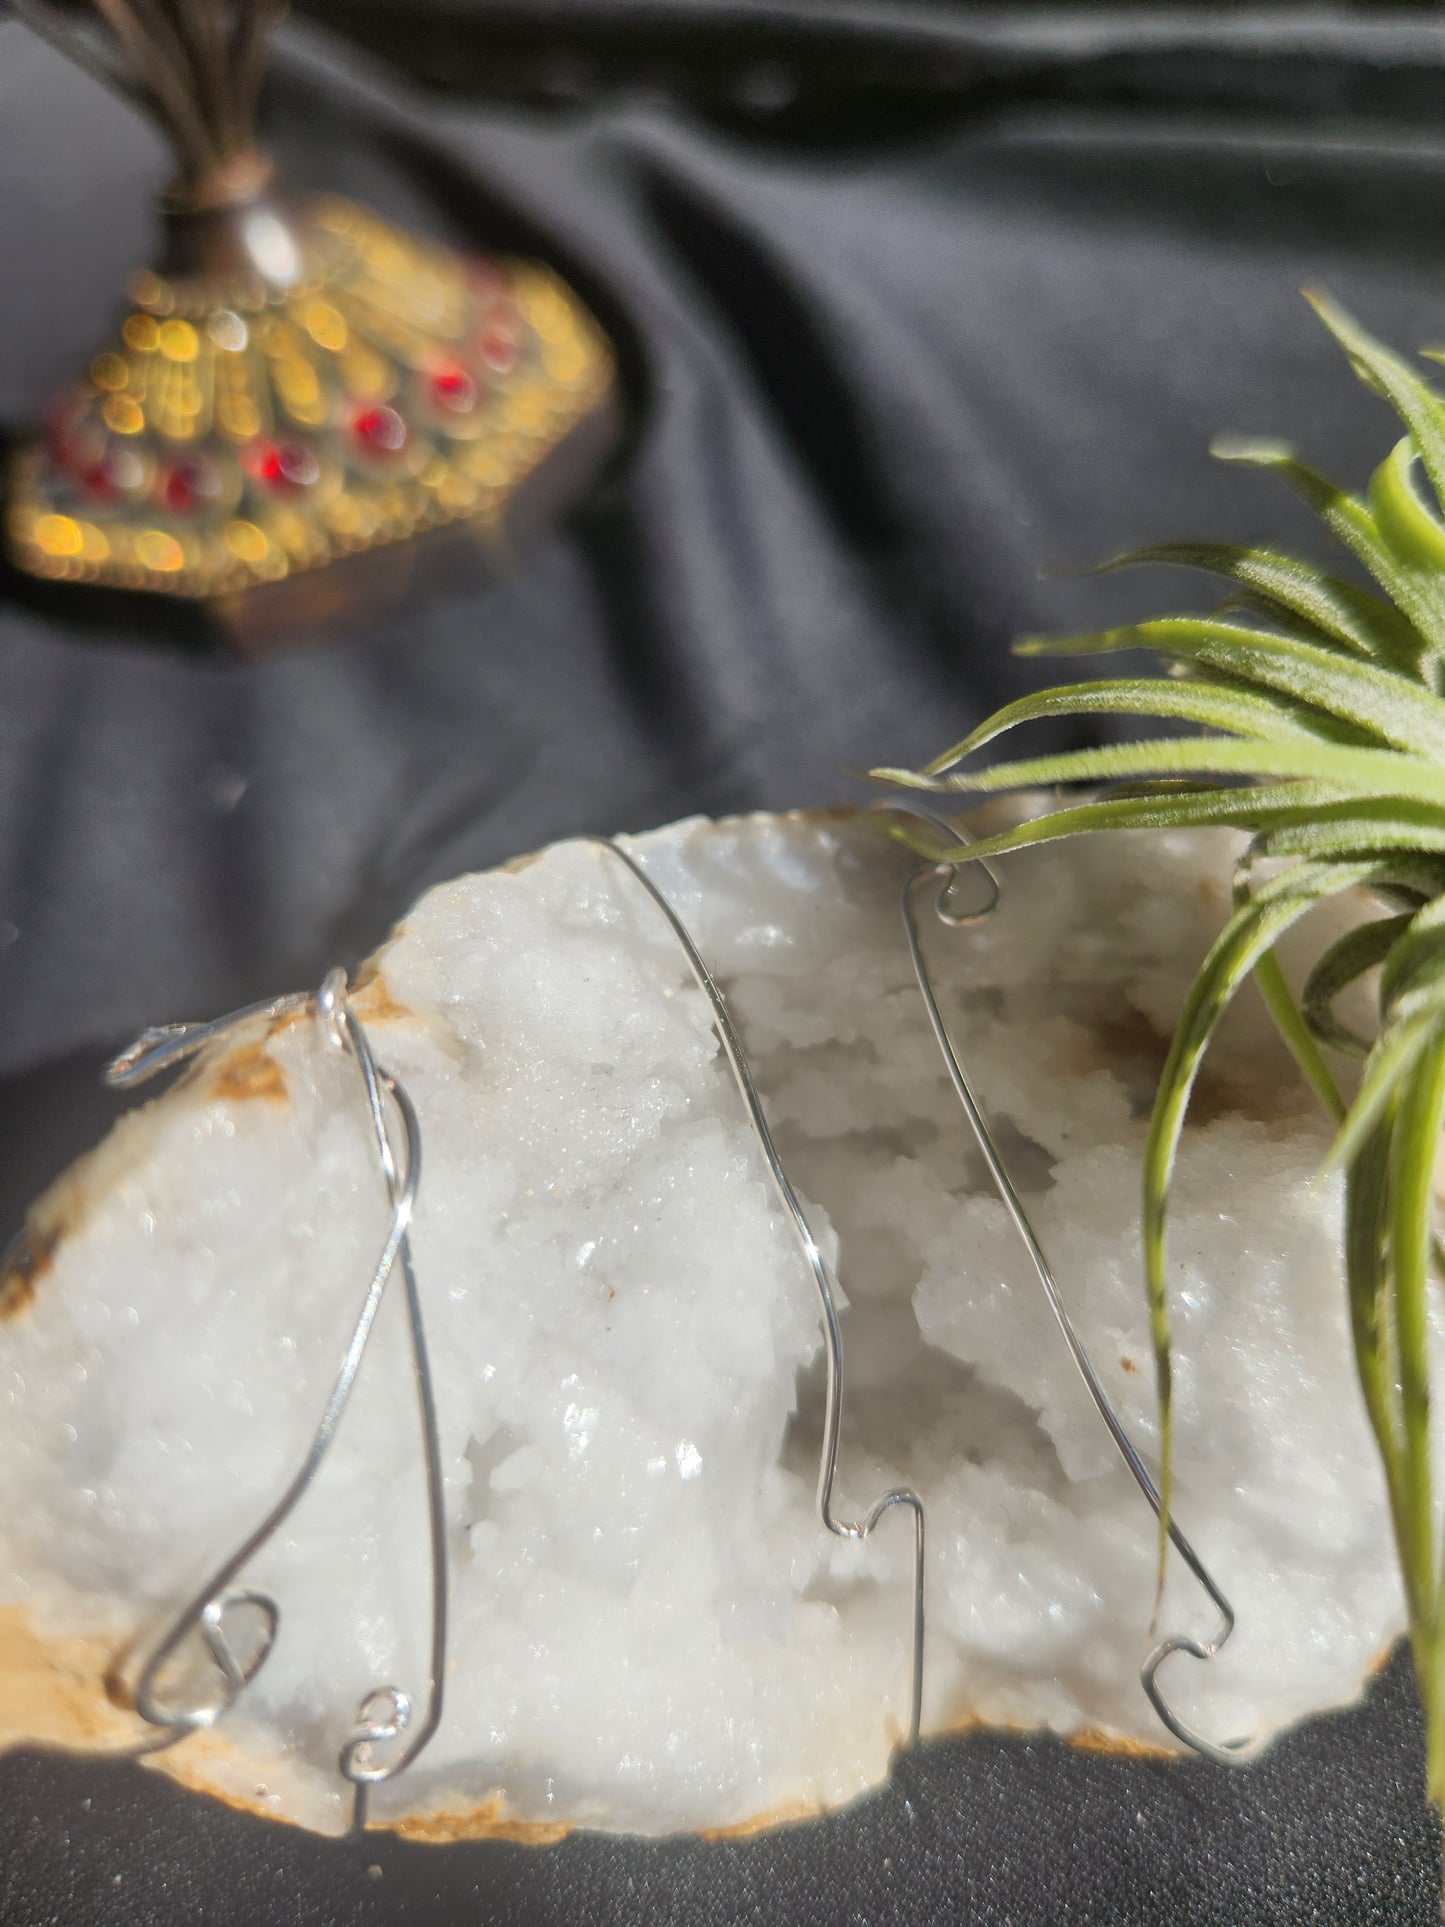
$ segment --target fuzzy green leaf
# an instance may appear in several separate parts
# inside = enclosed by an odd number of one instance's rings
[[[1368,1414],[1382,1457],[1397,1539],[1402,1536],[1403,1496],[1399,1475],[1401,1445],[1393,1392],[1395,1377],[1385,1325],[1385,1304],[1388,1284],[1386,1260],[1391,1127],[1382,1121],[1365,1134],[1347,1173],[1345,1207],[1345,1257],[1349,1305],[1356,1364]]]
[[[951,846],[907,835],[900,838],[924,854],[950,861],[990,858],[1015,850],[1055,842],[1072,835],[1119,829],[1172,829],[1206,827],[1232,827],[1253,830],[1268,824],[1311,820],[1325,805],[1342,800],[1342,793],[1325,785],[1292,782],[1265,787],[1158,789],[1061,808],[989,836]]]
[[[1370,663],[1345,658],[1327,648],[1263,631],[1199,618],[1170,618],[1061,639],[1025,639],[1016,646],[1020,655],[1078,655],[1148,648],[1166,659],[1223,671],[1245,684],[1295,699],[1343,722],[1353,732],[1366,732],[1385,745],[1445,759],[1445,703],[1397,675]]]
[[[1374,1043],[1360,1084],[1343,1125],[1337,1135],[1326,1162],[1326,1171],[1349,1168],[1371,1133],[1381,1125],[1394,1102],[1401,1083],[1430,1041],[1435,1021],[1429,1014],[1391,1023]]]
[[[1405,999],[1431,981],[1445,956],[1445,898],[1436,892],[1429,892],[1427,899],[1411,917],[1405,930],[1397,939],[1383,963],[1380,985],[1381,1008],[1388,1016],[1401,1011]]]
[[[1437,588],[1395,554],[1363,503],[1294,457],[1292,451],[1280,444],[1226,437],[1212,444],[1212,454],[1223,461],[1265,468],[1279,475],[1317,514],[1329,530],[1355,554],[1424,643],[1425,653],[1395,662],[1400,669],[1433,686],[1433,661],[1445,652],[1445,602]]]
[[[1363,857],[1397,851],[1445,852],[1445,816],[1429,822],[1400,812],[1397,808],[1371,816],[1346,811],[1337,821],[1316,819],[1269,830],[1260,838],[1259,855],[1269,857],[1305,856],[1317,859]]]
[[[1445,886],[1445,861],[1439,849],[1445,830],[1445,814],[1433,805],[1386,797],[1372,798],[1358,795],[1321,797],[1305,810],[1261,814],[1254,857],[1342,856],[1357,848],[1361,853],[1399,851],[1409,873],[1407,886],[1425,900]],[[1256,790],[1255,794],[1268,795],[1271,790]]]
[[[1427,1617],[1434,1619],[1437,1534],[1430,1452],[1429,1265],[1434,1202],[1434,1163],[1445,1115],[1445,1035],[1438,1024],[1412,1070],[1402,1078],[1397,1120],[1391,1141],[1389,1256],[1396,1340],[1394,1359],[1400,1390],[1401,1555],[1409,1589]]]
[[[936,777],[904,770],[885,769],[872,772],[878,780],[920,790],[985,793],[1065,784],[1138,779],[1180,774],[1312,779],[1370,798],[1404,798],[1445,807],[1445,767],[1399,751],[1286,741],[1269,743],[1202,736],[1108,745],[1021,760],[971,772],[951,771]]]
[[[1305,562],[1264,550],[1230,545],[1180,541],[1149,546],[1112,558],[1088,574],[1101,574],[1139,566],[1160,565],[1194,569],[1230,579],[1247,592],[1237,600],[1277,619],[1298,623],[1320,640],[1331,642],[1349,652],[1397,664],[1415,661],[1425,645],[1403,616],[1383,598]]]
[[[1412,440],[1400,441],[1370,478],[1369,503],[1377,528],[1401,564],[1411,567],[1439,600],[1439,578],[1445,570],[1445,527],[1420,498],[1411,475],[1416,451]]]
[[[1237,735],[1264,738],[1294,735],[1312,740],[1346,740],[1330,720],[1311,718],[1308,710],[1275,697],[1196,681],[1142,677],[1100,680],[1060,686],[1018,699],[993,715],[988,722],[925,767],[928,774],[937,774],[1012,728],[1031,722],[1060,716],[1105,713],[1185,721]],[[1349,740],[1366,740],[1362,732],[1350,732]]]
[[[1290,926],[1326,897],[1370,879],[1370,865],[1300,865],[1267,883],[1236,908],[1190,986],[1161,1075],[1146,1146],[1143,1173],[1143,1232],[1146,1282],[1161,1420],[1161,1583],[1168,1542],[1167,1527],[1172,1487],[1172,1373],[1167,1282],[1166,1226],[1170,1187],[1188,1103],[1206,1047],[1238,987]]]
[[[1333,1009],[1338,997],[1369,970],[1380,965],[1411,922],[1411,916],[1403,913],[1373,920],[1351,930],[1331,944],[1315,964],[1306,979],[1301,998],[1305,1020],[1314,1035],[1338,1049],[1362,1056],[1368,1053],[1372,1042],[1342,1022]]]
[[[1317,1042],[1287,983],[1275,952],[1271,950],[1257,960],[1254,971],[1255,979],[1278,1032],[1329,1116],[1337,1124],[1342,1123],[1348,1109],[1334,1077],[1320,1052]]]
[[[1366,384],[1388,399],[1409,428],[1437,494],[1445,501],[1445,408],[1426,382],[1400,357],[1365,333],[1343,309],[1320,291],[1307,291],[1306,297],[1337,342],[1343,347],[1356,371]]]

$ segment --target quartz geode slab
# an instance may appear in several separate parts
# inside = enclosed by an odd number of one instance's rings
[[[566,846],[431,890],[364,973],[355,1000],[379,1056],[410,1088],[425,1136],[414,1246],[438,1391],[451,1540],[452,1626],[445,1724],[412,1772],[374,1793],[372,1817],[424,1835],[742,1828],[837,1806],[882,1779],[907,1717],[910,1535],[902,1517],[860,1547],[827,1538],[812,1511],[822,1394],[818,1308],[684,959],[640,889],[596,846]],[[686,822],[630,843],[677,906],[730,996],[784,1157],[847,1293],[842,1505],[908,1480],[929,1506],[925,1734],[987,1721],[1162,1748],[1167,1742],[1136,1682],[1152,1604],[1154,1524],[1098,1423],[974,1152],[914,988],[896,909],[908,858],[854,816]],[[0,1741],[112,1747],[138,1735],[115,1679],[267,1509],[309,1444],[387,1219],[353,1067],[297,1017],[256,1023],[124,1121],[33,1208],[28,1256],[0,1286]],[[1314,1182],[1327,1137],[1254,992],[1246,994],[1205,1069],[1183,1160],[1172,1241],[1181,1520],[1239,1609],[1238,1634],[1213,1668],[1176,1660],[1165,1681],[1181,1709],[1219,1737],[1259,1733],[1350,1698],[1403,1619],[1380,1486],[1346,1340],[1335,1189]],[[971,932],[924,931],[946,1010],[1108,1389],[1146,1451],[1157,1439],[1137,1231],[1139,1161],[1149,1100],[1184,984],[1225,914],[1235,840],[1225,833],[1097,839],[1007,859],[1003,908]],[[271,1660],[224,1726],[156,1757],[160,1769],[257,1811],[335,1831],[350,1809],[334,1760],[366,1687],[425,1682],[427,1566],[421,1465],[400,1298],[393,1292],[318,1485],[246,1576],[282,1603]],[[1164,1629],[1212,1631],[1210,1608],[1182,1574],[1171,1584]]]

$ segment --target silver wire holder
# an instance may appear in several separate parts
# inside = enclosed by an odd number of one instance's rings
[[[972,1088],[944,1018],[925,957],[914,900],[928,884],[938,883],[932,906],[939,922],[953,931],[977,925],[999,908],[1003,893],[1001,881],[985,858],[942,858],[912,874],[902,888],[901,913],[916,980],[950,1080],[966,1116],[995,1189],[1029,1257],[1080,1376],[1129,1473],[1157,1517],[1163,1512],[1159,1491],[1117,1413],[1068,1312],[1054,1274]],[[1237,1765],[1257,1755],[1265,1744],[1258,1740],[1214,1742],[1183,1719],[1170,1705],[1157,1678],[1164,1663],[1180,1652],[1207,1663],[1218,1656],[1234,1631],[1236,1618],[1232,1605],[1172,1515],[1167,1530],[1172,1544],[1221,1617],[1218,1629],[1209,1641],[1178,1633],[1164,1639],[1147,1655],[1139,1675],[1142,1688],[1168,1732],[1199,1755],[1218,1764]],[[872,807],[925,821],[951,843],[964,844],[972,840],[955,826],[910,805],[885,800]],[[966,867],[982,873],[986,881],[986,899],[972,910],[960,911],[949,902]]]
[[[336,1437],[389,1282],[399,1266],[402,1277],[425,1470],[430,1548],[430,1663],[423,1715],[413,1728],[414,1702],[401,1688],[389,1684],[370,1688],[358,1704],[355,1730],[339,1750],[338,1770],[353,1788],[352,1831],[366,1828],[370,1787],[396,1777],[414,1762],[436,1733],[442,1717],[447,1642],[448,1570],[443,1483],[436,1408],[409,1234],[421,1167],[421,1132],[415,1109],[402,1084],[378,1064],[347,994],[346,973],[334,968],[314,997],[303,993],[256,1004],[214,1022],[173,1025],[148,1030],[110,1065],[105,1081],[122,1090],[141,1084],[244,1026],[311,1010],[328,1045],[346,1051],[358,1070],[391,1216],[390,1223],[323,1414],[302,1463],[271,1510],[183,1608],[143,1667],[134,1696],[136,1711],[161,1734],[133,1750],[152,1755],[218,1723],[260,1673],[280,1631],[281,1607],[271,1594],[237,1583],[246,1567],[281,1528],[312,1485]],[[184,1707],[166,1703],[161,1673],[197,1635],[219,1674],[219,1689],[210,1700]],[[393,1142],[387,1099],[401,1128],[400,1160]],[[244,1615],[253,1622],[243,1647],[236,1626]],[[405,1745],[384,1758],[376,1751],[405,1737]]]
[[[110,1064],[105,1081],[114,1088],[130,1090],[249,1025],[312,1012],[328,1045],[347,1051],[357,1068],[392,1217],[319,1425],[300,1467],[268,1513],[181,1610],[147,1660],[134,1690],[135,1709],[159,1734],[128,1751],[137,1756],[156,1754],[221,1721],[259,1675],[275,1646],[282,1609],[271,1593],[240,1583],[245,1569],[285,1523],[314,1482],[339,1429],[391,1276],[402,1274],[426,1477],[430,1547],[431,1647],[424,1713],[414,1729],[412,1698],[394,1684],[372,1687],[358,1705],[355,1730],[339,1750],[338,1771],[353,1786],[352,1832],[366,1828],[370,1787],[405,1772],[432,1739],[442,1719],[447,1640],[448,1568],[443,1484],[436,1408],[409,1232],[421,1169],[421,1131],[416,1111],[403,1085],[377,1063],[366,1032],[348,998],[345,972],[336,968],[313,997],[303,992],[252,1005],[215,1021],[150,1028]],[[821,1525],[840,1539],[865,1541],[886,1512],[900,1505],[914,1514],[911,1698],[907,1744],[918,1741],[923,1696],[925,1519],[921,1498],[906,1486],[890,1490],[860,1519],[839,1518],[833,1508],[843,1400],[843,1351],[833,1279],[776,1150],[750,1067],[721,991],[676,910],[637,860],[610,837],[573,838],[615,857],[642,888],[666,921],[710,1007],[711,1018],[775,1188],[814,1279],[822,1314],[826,1361],[826,1405],[816,1504]],[[215,1667],[218,1690],[198,1704],[172,1705],[165,1697],[161,1675],[196,1637]],[[400,1156],[393,1143],[388,1098],[400,1127]],[[406,1736],[405,1745],[384,1759],[375,1751]],[[242,1638],[238,1622],[250,1616],[249,1638]]]
[[[602,850],[617,858],[644,890],[665,920],[685,956],[691,974],[709,1002],[711,1017],[773,1184],[814,1281],[820,1307],[825,1345],[826,1375],[825,1413],[816,1496],[817,1517],[826,1531],[845,1540],[864,1542],[882,1517],[894,1507],[906,1507],[914,1514],[911,1700],[907,1746],[917,1744],[921,1720],[925,1624],[925,1514],[922,1499],[908,1486],[889,1489],[861,1519],[843,1519],[834,1514],[833,1496],[840,1446],[844,1376],[844,1356],[833,1278],[776,1149],[749,1063],[722,992],[675,908],[639,862],[614,839],[585,835],[571,840]]]

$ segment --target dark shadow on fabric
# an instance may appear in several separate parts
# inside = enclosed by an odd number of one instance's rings
[[[1351,265],[1417,269],[1445,238],[1445,143],[1440,147],[1437,204],[1421,208],[1421,155],[1352,152],[1341,156],[1251,145],[1246,135],[1221,126],[1173,128],[1152,116],[1146,127],[1091,118],[1060,134],[1038,125],[1005,145],[967,150],[970,188],[998,208],[1016,207],[1031,219],[1044,204],[1077,226],[1093,227],[1115,247],[1128,227],[1156,236],[1163,228],[1180,237],[1227,244],[1231,252],[1342,254],[1342,234],[1347,233]],[[940,153],[941,171],[952,171],[952,152]]]
[[[62,581],[45,581],[17,569],[0,540],[0,603],[23,608],[57,627],[110,646],[161,646],[192,656],[221,655],[226,648],[224,633],[205,605],[192,600]],[[0,477],[9,475],[11,451],[24,438],[14,431],[0,442]]]
[[[1442,74],[1426,52],[1402,50],[1380,67],[1316,44],[1282,45],[1266,62],[1251,48],[1214,47],[1204,60],[1187,46],[1158,45],[1148,26],[1162,9],[1135,6],[1138,41],[1091,52],[1008,32],[1008,7],[916,6],[909,32],[883,8],[817,5],[742,16],[726,5],[693,4],[687,11],[613,4],[593,7],[490,4],[486,11],[452,0],[399,9],[387,0],[302,0],[298,10],[438,91],[565,112],[599,99],[672,97],[714,126],[735,136],[818,148],[857,147],[938,132],[961,117],[996,108],[1079,104],[1128,109],[1142,101],[1195,113],[1221,109],[1238,119],[1277,117],[1283,104],[1305,122],[1436,123]],[[980,32],[980,18],[991,14],[1004,30]],[[1239,5],[1239,15],[1282,12]]]
[[[357,878],[348,906],[326,926],[315,960],[319,971],[340,960],[350,971],[378,946],[430,885],[478,868],[497,853],[478,848],[487,835],[488,819],[508,792],[522,786],[538,752],[535,744],[527,746],[513,738],[514,754],[484,758],[485,776],[475,780],[471,775],[472,759],[431,756],[415,770],[419,782],[392,830],[369,857]],[[427,770],[443,772],[428,789],[422,785]],[[462,772],[459,781],[444,774],[448,767]]]
[[[874,483],[875,463],[846,382],[834,367],[829,341],[787,278],[756,239],[727,219],[724,212],[674,177],[649,168],[643,189],[658,234],[707,297],[713,316],[726,326],[734,353],[750,369],[768,401],[773,422],[785,432],[796,463],[849,545],[885,555],[899,546],[903,529],[883,487]]]
[[[137,1102],[134,1094],[113,1092],[104,1083],[104,1069],[115,1052],[87,1050],[0,1084],[0,1147],[0,1246],[22,1225],[28,1207],[75,1159],[98,1143],[118,1117]],[[115,1050],[123,1048],[131,1039],[116,1039]]]
[[[667,644],[670,627],[666,611],[657,606],[654,575],[634,506],[619,490],[592,504],[575,525],[580,547],[598,594],[611,655],[626,693],[628,707],[649,738],[655,763],[663,766],[662,784],[670,789],[683,758],[709,730],[709,718],[695,703],[685,664]]]

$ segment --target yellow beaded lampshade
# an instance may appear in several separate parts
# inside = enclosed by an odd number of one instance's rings
[[[272,273],[180,279],[145,271],[132,278],[133,309],[77,387],[55,403],[47,435],[19,455],[9,515],[10,540],[20,565],[37,575],[196,596],[226,594],[461,520],[496,521],[518,484],[608,397],[614,370],[606,339],[566,286],[536,261],[465,259],[407,236],[351,204],[327,198],[290,224],[260,211],[256,253],[270,246]]]
[[[539,261],[461,254],[402,232],[372,213],[336,197],[296,203],[273,192],[270,165],[250,143],[244,94],[253,99],[266,27],[278,8],[258,0],[155,0],[150,12],[168,31],[121,38],[105,77],[134,95],[169,132],[182,164],[168,203],[168,254],[161,267],[132,276],[129,308],[77,384],[53,402],[44,433],[15,456],[5,526],[18,565],[37,576],[185,596],[227,598],[449,525],[497,529],[521,489],[571,441],[597,455],[611,426],[615,368],[607,338],[570,289]],[[24,0],[16,11],[95,67],[97,40],[75,26],[75,10]],[[97,0],[97,12],[113,25],[142,16]]]

